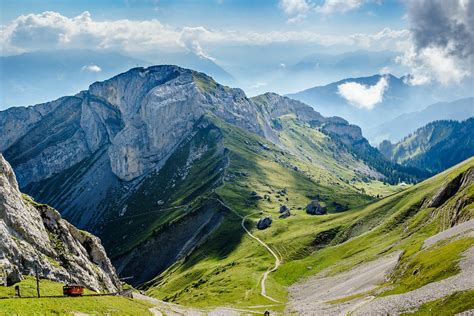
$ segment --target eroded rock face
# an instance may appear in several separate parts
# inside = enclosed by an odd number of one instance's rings
[[[120,289],[120,282],[98,238],[86,232],[79,230],[69,223],[61,218],[60,214],[49,206],[37,204],[27,196],[22,196],[12,169],[0,153],[0,249],[1,263],[7,270],[9,282],[17,282],[21,274],[25,275],[34,274],[36,268],[41,277],[65,283],[78,283],[94,290],[116,291]]]
[[[0,130],[5,137],[0,144],[0,149],[15,168],[21,187],[42,180],[73,166],[91,155],[104,146],[108,148],[108,154],[113,173],[122,180],[129,181],[143,175],[166,159],[184,137],[189,136],[195,123],[206,113],[211,113],[227,122],[258,134],[274,141],[278,139],[269,125],[269,114],[261,112],[242,90],[229,88],[218,84],[211,78],[201,73],[175,66],[154,66],[147,68],[136,68],[105,81],[92,84],[89,90],[32,108],[22,108],[0,112],[0,122],[7,122]]]
[[[271,93],[249,99],[243,91],[222,86],[204,74],[174,66],[167,65],[132,69],[108,80],[92,84],[87,91],[83,91],[74,96],[64,97],[52,102],[26,108],[15,108],[0,112],[0,133],[4,136],[0,142],[0,150],[15,168],[21,187],[48,178],[69,168],[86,159],[102,148],[106,148],[113,173],[121,180],[130,181],[145,174],[150,170],[162,164],[183,138],[189,136],[195,123],[205,114],[211,113],[227,122],[258,134],[277,144],[279,140],[272,126],[272,120],[279,116],[292,113],[302,120],[318,126],[323,124],[334,133],[350,133],[349,138],[359,137],[361,132],[340,118],[326,118],[304,103]]]
[[[474,182],[474,169],[469,169],[469,170],[461,174],[455,178],[451,180],[444,185],[429,199],[424,202],[422,206],[423,208],[434,207],[438,207],[442,205],[453,196],[461,189],[466,187]]]

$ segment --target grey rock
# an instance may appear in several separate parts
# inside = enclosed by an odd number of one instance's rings
[[[0,153],[0,255],[3,259],[0,262],[7,270],[9,283],[17,282],[24,275],[33,274],[36,268],[40,276],[52,280],[66,283],[71,282],[82,284],[93,290],[115,292],[121,288],[119,279],[98,238],[86,232],[79,230],[63,219],[57,211],[46,205],[37,204],[27,196],[22,196],[12,168]]]
[[[280,213],[283,213],[288,211],[291,209],[287,206],[286,205],[282,205],[279,210]]]
[[[89,89],[71,97],[64,97],[52,102],[26,108],[13,108],[0,112],[0,150],[15,168],[21,187],[43,180],[61,172],[92,156],[100,149],[106,147],[109,164],[113,173],[121,180],[130,181],[140,177],[152,170],[160,168],[182,139],[190,137],[194,123],[205,114],[211,113],[226,122],[253,132],[278,145],[280,141],[272,127],[272,120],[286,114],[293,113],[301,120],[325,128],[328,132],[345,135],[352,140],[361,137],[360,131],[340,118],[325,118],[309,106],[297,101],[271,93],[248,99],[242,90],[222,86],[204,74],[174,66],[165,65],[146,68],[135,68],[105,81],[92,84]],[[262,148],[269,150],[268,145],[261,143]]]

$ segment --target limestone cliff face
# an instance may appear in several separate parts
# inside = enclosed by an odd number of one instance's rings
[[[0,149],[15,168],[19,182],[22,187],[49,177],[62,171],[78,163],[104,146],[108,146],[108,154],[113,173],[121,180],[129,181],[141,176],[164,161],[183,138],[189,135],[195,122],[204,114],[210,112],[230,123],[246,129],[273,140],[276,140],[268,121],[251,100],[247,98],[242,90],[229,88],[218,84],[211,78],[203,74],[174,66],[155,66],[147,68],[136,68],[105,81],[92,84],[88,90],[71,97],[65,97],[44,105],[44,115],[34,112],[19,109],[0,112],[0,122],[8,122],[0,131],[5,137]]]
[[[27,196],[22,196],[12,169],[0,153],[0,251],[1,263],[7,269],[9,283],[16,283],[23,275],[34,274],[36,268],[40,276],[53,280],[67,283],[71,282],[82,284],[96,291],[116,291],[120,289],[120,281],[98,238],[88,233],[79,230],[62,218],[57,211],[48,206],[37,204]]]
[[[92,84],[87,91],[83,91],[74,96],[66,97],[33,107],[9,109],[0,113],[0,133],[3,137],[0,143],[0,150],[14,167],[21,187],[46,179],[65,170],[90,157],[100,149],[106,148],[111,171],[121,180],[130,181],[142,176],[151,170],[160,168],[182,139],[189,136],[195,123],[206,113],[211,113],[227,122],[258,134],[277,144],[279,140],[272,128],[272,119],[292,112],[301,120],[317,125],[337,126],[337,132],[345,133],[350,127],[349,135],[355,128],[340,118],[326,118],[303,103],[272,93],[249,99],[242,90],[222,86],[204,74],[175,66],[165,65],[146,68],[135,68],[105,81]]]

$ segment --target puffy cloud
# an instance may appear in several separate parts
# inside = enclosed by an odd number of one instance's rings
[[[413,0],[407,2],[407,17],[410,24],[411,38],[411,47],[397,60],[411,68],[412,72],[409,82],[413,84],[423,84],[435,80],[444,84],[460,81],[469,76],[473,76],[474,60],[474,0]]]
[[[214,58],[208,55],[201,46],[200,42],[207,37],[213,36],[208,30],[203,27],[184,27],[182,31],[179,39],[179,43],[180,43],[189,50],[193,52],[198,56],[204,58],[211,59],[209,60],[214,60]]]
[[[158,20],[138,21],[123,20],[95,22],[87,11],[78,16],[71,18],[66,17],[56,12],[47,11],[39,14],[30,14],[20,16],[8,24],[1,27],[0,43],[4,54],[17,53],[41,49],[74,48],[118,48],[131,51],[141,49],[151,49],[157,46],[172,47],[177,45],[176,40],[179,36],[179,32],[163,25]]]
[[[81,68],[83,71],[94,72],[101,72],[102,70],[100,66],[93,64],[89,64],[91,65],[86,65]]]
[[[0,27],[0,45],[2,56],[43,49],[66,49],[77,48],[100,49],[111,49],[129,52],[148,52],[158,50],[186,50],[191,51],[204,58],[212,58],[205,50],[206,45],[224,45],[228,44],[257,45],[264,45],[274,43],[296,42],[313,43],[325,46],[338,45],[344,45],[362,48],[392,49],[397,46],[403,46],[408,38],[408,30],[394,30],[387,28],[373,34],[331,35],[322,34],[312,31],[279,31],[265,32],[222,30],[212,30],[201,27],[186,27],[178,28],[163,24],[154,19],[150,20],[136,21],[131,20],[95,21],[87,11],[71,19],[56,12],[44,12],[39,14],[30,14],[20,16],[9,23]],[[287,13],[297,14],[305,11],[296,4],[293,8],[287,3]]]
[[[341,13],[345,13],[359,8],[364,2],[364,0],[325,0],[323,4],[316,7],[315,10],[320,13],[324,14]]]
[[[308,12],[312,9],[312,4],[305,0],[280,0],[279,5],[283,11],[288,17],[288,23],[296,23],[302,21],[305,17]]]
[[[365,85],[355,82],[348,82],[338,85],[338,94],[344,98],[351,104],[357,107],[362,108],[369,109],[373,109],[377,104],[382,102],[384,93],[388,87],[389,83],[387,79],[382,76],[376,84],[372,86]]]

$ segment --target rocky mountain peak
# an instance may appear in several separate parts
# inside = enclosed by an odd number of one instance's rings
[[[273,120],[288,113],[314,127],[321,127],[323,131],[340,136],[341,140],[349,143],[364,141],[360,129],[337,117],[324,117],[307,104],[273,93],[269,93],[249,99],[242,90],[221,85],[205,74],[171,65],[162,65],[145,68],[135,68],[104,81],[93,83],[87,91],[83,91],[74,96],[62,98],[52,102],[50,106],[41,105],[49,111],[42,111],[40,116],[31,114],[35,107],[20,116],[9,110],[0,113],[0,122],[7,121],[9,126],[5,132],[9,140],[2,145],[5,157],[14,165],[21,187],[53,176],[77,164],[100,150],[105,150],[112,173],[122,181],[131,181],[145,175],[152,170],[158,170],[183,139],[191,136],[194,124],[204,115],[209,113],[226,122],[261,136],[278,145],[280,141],[274,129]],[[32,117],[26,121],[22,117]]]

